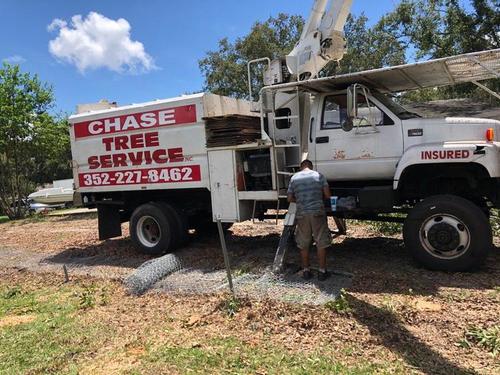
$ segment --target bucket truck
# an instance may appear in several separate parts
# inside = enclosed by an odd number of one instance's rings
[[[280,218],[287,211],[286,191],[289,180],[305,157],[311,159],[330,184],[333,195],[338,197],[338,205],[331,215],[341,219],[399,220],[404,223],[403,235],[407,249],[418,262],[431,269],[454,271],[470,270],[483,264],[492,247],[492,233],[487,216],[494,207],[500,208],[500,121],[474,118],[448,118],[426,119],[405,109],[391,98],[390,94],[425,88],[471,82],[484,87],[482,81],[500,77],[500,49],[450,57],[418,63],[317,79],[319,71],[331,60],[340,60],[345,50],[342,30],[352,1],[317,0],[297,45],[288,57],[272,62],[266,57],[269,67],[264,77],[267,85],[259,91],[258,113],[253,103],[204,93],[122,107],[93,110],[89,107],[70,118],[74,176],[76,188],[75,201],[86,207],[97,207],[100,239],[121,236],[121,222],[130,222],[130,235],[139,250],[149,254],[160,254],[184,245],[190,228],[202,229],[218,219],[227,224],[253,219]],[[286,225],[294,226],[290,214]]]

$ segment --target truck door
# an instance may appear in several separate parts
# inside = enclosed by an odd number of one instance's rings
[[[310,148],[315,150],[314,157],[317,169],[329,180],[393,180],[397,164],[403,152],[402,124],[400,119],[391,112],[373,97],[358,96],[358,117],[354,122],[353,130],[348,131],[342,130],[342,123],[347,119],[347,94],[342,94],[324,96],[317,107],[317,117],[319,121],[315,121],[315,134],[311,134],[310,140],[315,144]]]

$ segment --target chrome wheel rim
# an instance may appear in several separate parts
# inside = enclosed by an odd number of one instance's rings
[[[455,259],[467,252],[470,246],[471,238],[470,232],[467,226],[459,219],[451,215],[445,214],[437,214],[427,219],[422,225],[420,229],[420,241],[426,251],[435,257],[446,260]]]
[[[155,247],[160,242],[162,233],[160,226],[156,219],[150,216],[142,216],[138,221],[136,229],[136,233],[139,240],[144,246],[149,247]]]

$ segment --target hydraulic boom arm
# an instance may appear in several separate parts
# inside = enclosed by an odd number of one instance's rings
[[[352,0],[315,0],[312,11],[312,13],[305,26],[299,41],[293,50],[286,58],[286,63],[290,73],[297,75],[300,80],[312,78],[316,77],[322,68],[330,61],[338,61],[342,59],[345,53],[345,42],[343,29],[350,11]]]

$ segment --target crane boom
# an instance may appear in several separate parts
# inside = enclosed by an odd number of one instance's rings
[[[312,10],[311,15],[306,23],[303,31],[298,43],[286,58],[286,63],[290,73],[296,75],[301,79],[305,79],[317,76],[321,69],[330,61],[338,61],[342,59],[345,53],[345,41],[343,29],[350,11],[352,0],[315,0]]]

